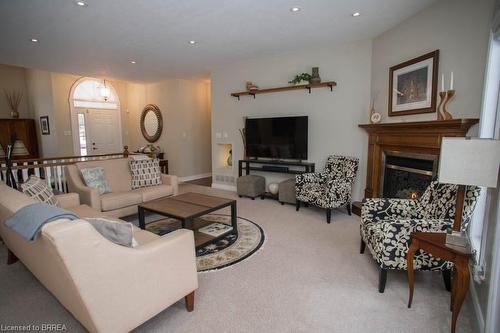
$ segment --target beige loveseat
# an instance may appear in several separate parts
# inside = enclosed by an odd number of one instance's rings
[[[128,332],[146,321],[185,296],[187,310],[192,310],[194,299],[194,290],[198,288],[193,232],[185,229],[178,230],[161,237],[135,227],[134,236],[140,245],[135,248],[124,247],[113,243],[104,238],[87,222],[83,220],[70,221],[63,219],[46,224],[35,242],[30,243],[9,228],[4,225],[5,220],[22,207],[34,203],[32,199],[0,182],[0,234],[9,250],[10,263],[17,257],[34,275],[85,328],[92,332]],[[103,214],[87,206],[79,204],[78,194],[65,194],[57,197],[61,206],[76,213],[81,217],[95,217]]]
[[[81,202],[90,206],[96,210],[106,212],[107,215],[115,217],[122,217],[136,213],[138,204],[168,196],[175,195],[178,193],[178,178],[174,176],[162,174],[162,185],[141,188],[133,190],[131,188],[131,174],[129,166],[129,160],[126,158],[115,159],[81,162],[66,167],[66,175],[69,192],[79,193]],[[80,170],[84,168],[90,168],[93,167],[103,167],[106,179],[111,189],[111,193],[107,193],[100,195],[96,189],[87,187],[84,182]]]

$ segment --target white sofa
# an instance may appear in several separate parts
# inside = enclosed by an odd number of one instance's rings
[[[9,249],[10,264],[18,258],[34,275],[85,328],[91,332],[129,332],[174,303],[185,297],[188,311],[192,310],[194,302],[194,292],[198,287],[193,231],[184,229],[178,230],[161,237],[149,232],[135,228],[134,236],[140,245],[134,249],[114,244],[103,237],[87,222],[82,220],[72,221],[62,219],[46,224],[35,242],[30,243],[9,228],[4,225],[5,220],[21,208],[34,202],[32,199],[0,182],[0,235]],[[79,204],[78,195],[73,193],[57,196],[61,206],[76,213],[81,217],[95,217],[103,214],[87,206]]]
[[[128,158],[122,158],[118,159],[114,159],[80,162],[66,167],[66,176],[69,192],[74,192],[79,194],[82,203],[86,204],[99,211],[105,212],[109,216],[118,217],[118,218],[137,213],[137,206],[144,202],[153,200],[168,196],[175,195],[178,193],[178,178],[175,176],[162,174],[162,185],[141,188],[132,190],[131,185],[132,176],[130,171]],[[106,179],[110,186],[112,192],[100,195],[97,190],[86,186],[83,180],[80,170],[84,168],[90,168],[92,167],[103,167]]]

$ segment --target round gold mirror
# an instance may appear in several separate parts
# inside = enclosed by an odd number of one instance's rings
[[[141,130],[144,138],[149,142],[153,143],[157,141],[161,135],[163,127],[163,121],[162,116],[160,110],[157,105],[149,104],[145,106],[142,112],[140,122]]]

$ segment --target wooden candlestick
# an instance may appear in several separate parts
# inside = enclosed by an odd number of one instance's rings
[[[455,90],[449,90],[447,91],[443,91],[439,93],[441,100],[438,106],[438,120],[449,120],[453,119],[452,115],[448,112],[446,110],[446,105],[451,98],[455,95]]]

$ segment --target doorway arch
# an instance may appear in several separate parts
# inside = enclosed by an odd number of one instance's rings
[[[122,141],[122,131],[120,102],[118,94],[112,84],[106,80],[89,77],[82,77],[75,81],[70,90],[69,97],[73,145],[74,154],[80,156],[113,153],[121,152],[123,146]]]

